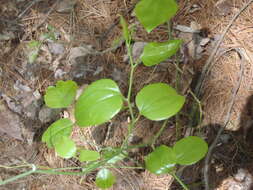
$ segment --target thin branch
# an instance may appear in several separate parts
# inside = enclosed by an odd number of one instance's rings
[[[239,89],[241,85],[243,74],[244,68],[244,64],[245,58],[240,49],[238,48],[236,49],[232,49],[235,50],[237,52],[241,60],[240,63],[240,68],[239,79],[237,84],[234,89],[234,91],[232,95],[232,99],[229,105],[229,108],[226,116],[225,119],[224,125],[220,128],[214,140],[210,146],[204,163],[204,168],[203,172],[204,174],[205,190],[210,190],[209,177],[209,165],[212,155],[213,151],[216,146],[219,139],[224,130],[228,124],[230,120],[232,112],[232,109],[234,105],[236,97],[238,93]]]

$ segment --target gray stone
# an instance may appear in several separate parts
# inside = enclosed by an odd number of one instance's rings
[[[91,46],[87,45],[83,45],[82,47],[75,47],[70,49],[69,57],[69,61],[71,65],[84,61],[86,56],[90,54],[91,50]]]
[[[52,42],[54,43],[48,43],[48,47],[50,52],[51,53],[55,55],[59,55],[64,53],[65,49],[63,45],[64,44],[56,43]]]
[[[43,106],[39,113],[39,119],[42,123],[46,123],[51,122],[59,118],[59,114],[61,111],[61,109],[52,109],[45,106]]]

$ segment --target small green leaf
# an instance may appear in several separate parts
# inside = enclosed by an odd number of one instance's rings
[[[64,108],[69,106],[74,101],[76,94],[77,88],[77,84],[73,81],[69,80],[67,81],[57,81],[56,87],[52,86],[49,86],[46,91],[46,93],[44,97],[46,105],[51,108]]]
[[[33,40],[28,43],[28,47],[32,49],[37,48],[39,48],[41,46],[41,42],[34,40]]]
[[[54,41],[58,40],[57,39],[57,33],[52,31],[49,32],[45,33],[44,33],[40,35],[40,40],[43,41],[49,40]]]
[[[123,36],[127,44],[128,43],[130,42],[130,32],[129,32],[127,23],[123,17],[124,16],[120,16],[120,23],[123,29]]]
[[[53,143],[58,136],[64,136],[69,137],[72,131],[72,129],[73,123],[68,119],[60,119],[50,125],[48,129],[44,132],[42,138],[42,142],[45,142],[49,148],[51,148],[53,147]]]
[[[144,48],[144,50],[141,56],[141,59],[145,66],[152,66],[158,64],[163,61],[174,55],[179,49],[182,42],[182,40],[171,40],[169,41],[160,43],[154,42],[148,43]]]
[[[93,83],[86,88],[77,101],[75,109],[75,117],[78,125],[82,127],[86,127],[94,125],[98,125],[108,121],[112,118],[121,110],[123,103],[123,98],[120,91],[118,86],[113,80],[109,79],[101,79]]]
[[[48,24],[47,27],[48,30],[50,31],[54,31],[55,29],[53,26]]]
[[[114,39],[111,44],[111,47],[117,47],[121,42],[124,38],[125,37],[121,36],[119,37]]]
[[[202,139],[200,137],[194,136],[191,136],[184,138],[176,142],[173,148],[173,152],[175,153],[176,157],[176,161],[178,164],[185,165],[190,165],[195,163],[202,159],[206,154],[208,150],[208,146],[206,142]]]
[[[39,50],[37,49],[35,50],[34,50],[30,52],[29,53],[28,58],[28,62],[31,64],[35,62],[38,56],[39,52]]]
[[[98,187],[104,189],[111,187],[115,182],[115,177],[111,171],[107,169],[101,169],[98,173],[96,177],[96,181],[95,182]]]
[[[162,83],[154,83],[156,84],[151,84],[146,86],[137,94],[136,99],[136,104],[140,112],[140,114],[151,120],[163,120],[169,118],[173,116],[178,112],[179,112],[183,105],[186,99],[182,96],[177,94],[177,92],[173,88],[166,84]]]
[[[69,138],[70,137],[64,136],[58,136],[54,142],[54,146],[57,153],[60,157],[65,158],[67,159],[72,157],[75,156],[76,152],[77,149],[75,144],[74,141]]]
[[[159,25],[164,23],[173,17],[176,13],[178,9],[178,6],[175,0],[141,0],[136,6],[134,10],[137,17],[141,24],[143,25],[147,32],[150,32]]]
[[[100,158],[100,154],[96,151],[88,150],[80,150],[80,154],[79,159],[81,162],[88,161],[94,161],[99,159]]]
[[[168,147],[164,145],[160,145],[162,146],[157,147],[154,151],[147,156],[145,158],[145,165],[148,170],[153,173],[158,174],[163,174],[168,173],[173,170],[176,163],[176,161],[174,153],[172,149],[173,148]]]

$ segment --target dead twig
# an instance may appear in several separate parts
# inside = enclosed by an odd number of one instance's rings
[[[243,75],[244,68],[244,64],[245,58],[243,54],[239,48],[235,48],[230,50],[235,50],[238,54],[240,58],[240,68],[239,79],[237,84],[234,89],[234,91],[232,95],[232,99],[229,105],[229,108],[226,116],[225,119],[224,125],[220,127],[220,128],[214,140],[210,146],[206,157],[205,159],[203,172],[205,185],[205,190],[210,190],[209,177],[209,165],[212,155],[214,148],[215,148],[220,137],[223,132],[228,124],[230,120],[232,112],[232,109],[234,105],[236,97],[240,88]]]

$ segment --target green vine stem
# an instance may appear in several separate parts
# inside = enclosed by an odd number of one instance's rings
[[[152,149],[154,150],[155,149],[154,145],[156,141],[159,137],[165,128],[167,124],[168,120],[167,118],[163,123],[161,127],[154,137],[153,138],[150,144],[151,144]]]
[[[175,173],[170,173],[174,178],[175,179],[176,179],[178,183],[182,186],[184,190],[189,190],[189,189],[180,179],[180,177],[179,179]]]
[[[110,159],[119,154],[119,152],[117,152],[114,154],[109,158],[99,161],[92,163],[85,168],[84,167],[76,168],[74,169],[82,169],[82,171],[80,172],[75,172],[57,171],[60,169],[65,170],[69,169],[73,169],[73,167],[71,168],[65,168],[47,169],[37,169],[40,168],[48,168],[43,166],[37,167],[34,164],[28,165],[33,168],[32,169],[28,171],[15,176],[2,181],[0,181],[0,186],[3,185],[4,185],[17,180],[21,178],[25,177],[29,175],[37,173],[42,174],[61,175],[75,175],[83,176],[96,169],[100,167],[105,165]],[[16,169],[18,167],[17,165]]]
[[[15,181],[19,179],[27,176],[33,174],[31,173],[35,173],[36,169],[37,169],[35,165],[33,164],[31,165],[32,169],[28,171],[23,173],[10,178],[2,181],[0,181],[0,186],[3,185],[4,185],[11,182]]]
[[[138,64],[135,64],[133,60],[132,53],[131,54],[132,50],[131,45],[129,41],[126,41],[127,51],[130,63],[131,68],[130,69],[129,83],[128,92],[126,100],[128,105],[129,113],[130,111],[131,120],[128,126],[128,134],[126,138],[122,144],[121,149],[123,150],[127,145],[129,141],[130,136],[131,137],[134,126],[137,121],[137,120],[134,115],[133,108],[131,102],[131,98],[133,82],[134,74],[135,69]]]

